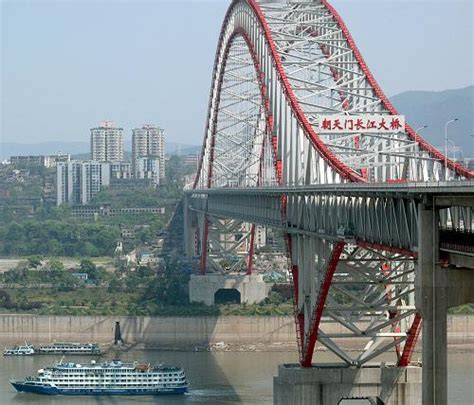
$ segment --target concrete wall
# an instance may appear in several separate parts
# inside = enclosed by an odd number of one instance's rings
[[[474,343],[474,315],[448,315],[447,319],[448,339],[448,343],[455,344],[461,344]]]
[[[32,343],[47,342],[54,340],[79,341],[92,341],[100,343],[108,343],[112,341],[115,323],[117,320],[121,323],[122,336],[127,343],[143,344],[149,347],[172,346],[190,346],[221,341],[240,344],[255,343],[295,343],[295,326],[293,318],[289,316],[265,316],[257,317],[247,316],[203,317],[135,317],[113,316],[54,316],[12,315],[0,314],[0,344],[9,344],[27,341]],[[466,315],[448,316],[448,336],[450,343],[474,343],[474,316]],[[332,327],[325,323],[325,331],[339,331],[340,325],[334,323]]]
[[[56,340],[109,343],[113,340],[114,327],[116,320],[120,322],[123,340],[128,343],[143,344],[148,347],[173,346],[190,346],[221,341],[240,344],[251,343],[295,342],[295,325],[292,318],[283,316],[263,317],[228,316],[224,317],[134,317],[108,316],[44,316],[22,315],[0,315],[0,343],[5,344],[18,343],[26,340],[30,343],[46,342]]]

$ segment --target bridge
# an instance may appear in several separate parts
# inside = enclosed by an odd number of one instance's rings
[[[377,84],[341,17],[328,1],[276,1],[232,0],[223,23],[216,53],[205,134],[197,176],[184,201],[185,246],[188,257],[200,257],[200,277],[224,271],[220,258],[241,256],[232,267],[252,276],[257,226],[268,227],[282,235],[294,292],[295,333],[300,355],[300,366],[282,366],[274,383],[274,403],[337,403],[345,398],[371,398],[387,404],[420,402],[419,384],[423,376],[423,404],[447,404],[446,312],[449,307],[474,301],[474,240],[473,235],[474,173],[440,153],[405,122]],[[317,342],[334,354],[335,363],[320,364],[314,350]],[[423,371],[412,362],[413,351],[423,328]],[[340,324],[340,332],[324,332],[323,317]],[[359,351],[346,350],[348,339]]]

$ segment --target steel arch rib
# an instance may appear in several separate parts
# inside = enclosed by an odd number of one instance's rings
[[[264,109],[267,121],[267,126],[271,129],[272,123],[271,116],[268,110],[268,104],[266,98],[266,90],[262,80],[263,73],[257,60],[255,50],[250,39],[245,31],[241,29],[236,29],[230,36],[226,44],[224,52],[224,56],[228,55],[233,42],[237,36],[241,36],[244,40],[247,46],[252,59],[253,64],[257,74],[257,80]],[[208,119],[208,125],[212,126],[211,131],[211,147],[208,165],[208,171],[207,188],[211,188],[212,184],[213,163],[214,155],[214,149],[218,116],[216,113],[212,122]],[[217,89],[216,110],[220,103],[221,87],[225,71],[226,57],[224,57],[224,65],[221,69],[221,74],[219,75]],[[204,274],[207,261],[207,248],[203,249],[201,257],[201,274]],[[204,247],[207,247],[208,231],[209,223],[205,218],[203,237]],[[281,181],[281,174],[276,157],[276,150],[273,150],[275,157],[275,174],[279,184]],[[202,159],[207,139],[205,139],[201,156],[201,160],[199,165],[198,174],[202,165]],[[252,269],[252,263],[253,248],[252,246],[249,259],[249,269]],[[199,180],[197,176],[193,187],[195,188]],[[254,243],[252,237],[251,246]],[[261,173],[258,175],[260,180]]]
[[[213,83],[217,81],[218,85],[216,89],[219,97],[219,89],[224,73],[224,69],[220,69],[220,74],[218,78],[216,76],[219,60],[220,50],[223,45],[224,34],[229,19],[235,6],[242,1],[248,4],[255,14],[262,29],[276,69],[285,95],[290,104],[293,111],[303,129],[315,148],[327,163],[339,174],[345,179],[354,182],[366,182],[365,178],[355,172],[349,167],[339,160],[329,149],[319,137],[305,115],[299,104],[289,81],[283,67],[280,56],[275,46],[269,26],[259,5],[255,0],[234,0],[231,4],[226,14],[222,27],[218,45],[214,67]],[[207,142],[207,137],[209,134],[209,127],[216,123],[210,123],[210,117],[211,115],[213,86],[211,92],[205,136],[197,174],[193,187],[196,188],[198,183]],[[246,32],[237,30],[234,34],[238,31],[244,38],[249,48],[251,54],[255,55],[255,50]],[[213,172],[210,172],[208,182],[208,189],[211,176]],[[228,47],[231,41],[229,37],[228,43],[224,45]],[[210,155],[209,164],[212,164],[212,157]],[[211,129],[211,136],[215,134]]]

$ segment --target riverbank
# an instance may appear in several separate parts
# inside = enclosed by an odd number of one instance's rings
[[[21,257],[4,257],[0,257],[0,273],[3,273],[15,268],[16,267],[21,264],[26,264],[29,256]],[[56,257],[51,257],[43,259],[44,263],[48,260],[53,259],[60,261],[67,268],[78,268],[82,259],[78,257],[58,256]],[[91,260],[96,266],[101,266],[109,270],[114,268],[114,258],[109,256],[101,256],[99,257],[92,257]]]
[[[9,345],[26,341],[33,344],[55,341],[67,341],[96,342],[100,344],[110,344],[113,340],[116,323],[119,322],[123,340],[127,347],[138,347],[146,349],[174,349],[198,351],[210,350],[235,351],[281,351],[296,350],[294,319],[290,316],[239,316],[167,317],[103,316],[42,316],[11,314],[0,314],[0,344]],[[461,349],[468,347],[474,348],[474,315],[449,315],[448,320],[448,340],[451,347]],[[323,318],[324,330],[328,333],[342,332],[342,326]],[[349,339],[347,345],[352,344]]]

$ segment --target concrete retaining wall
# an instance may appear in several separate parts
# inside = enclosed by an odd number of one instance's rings
[[[295,328],[293,318],[284,316],[266,317],[227,316],[223,317],[138,317],[104,316],[43,316],[21,315],[0,315],[0,342],[4,344],[22,342],[37,343],[55,340],[60,341],[92,341],[100,343],[108,343],[113,340],[115,323],[120,321],[122,336],[127,343],[143,344],[148,347],[158,347],[162,345],[173,346],[189,346],[222,341],[241,344],[252,343],[294,342]]]
[[[295,327],[293,318],[288,316],[266,316],[256,317],[236,316],[214,317],[135,317],[113,316],[56,316],[10,315],[0,314],[0,344],[9,344],[27,341],[31,343],[47,342],[57,340],[107,343],[112,342],[115,322],[120,321],[122,336],[127,343],[143,344],[148,347],[173,346],[189,346],[222,341],[229,343],[243,344],[252,343],[295,343]],[[474,315],[448,316],[448,337],[451,343],[474,343]],[[324,328],[329,332],[338,331],[341,325],[327,323]]]

